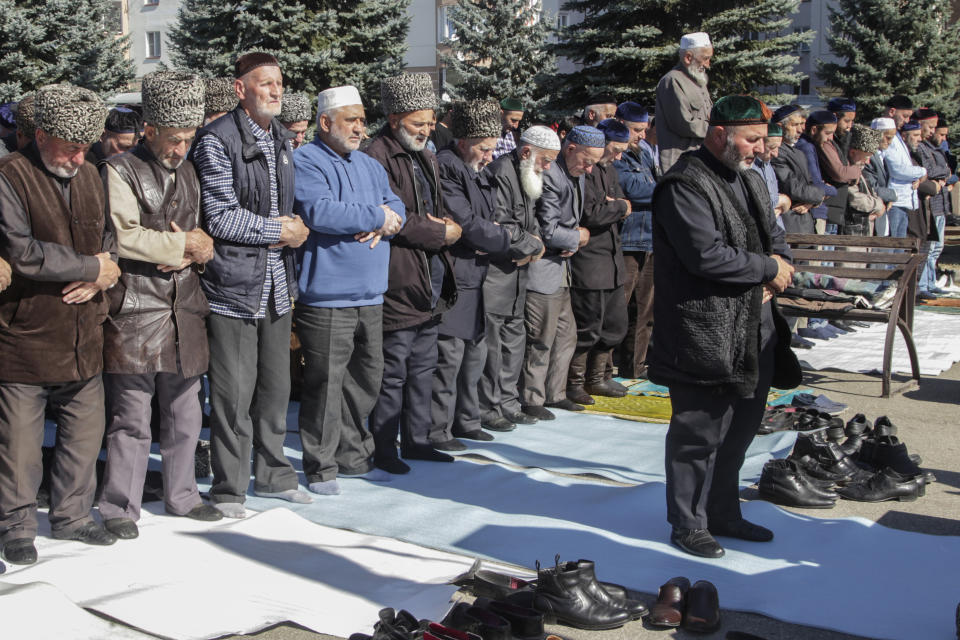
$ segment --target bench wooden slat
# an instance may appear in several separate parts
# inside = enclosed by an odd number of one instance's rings
[[[895,248],[919,251],[919,240],[914,238],[899,238],[864,236],[853,236],[787,233],[786,240],[789,245],[841,246]]]
[[[875,252],[843,251],[839,252],[796,248],[792,250],[794,261],[803,260],[809,260],[839,262],[847,262],[877,264],[904,264],[908,262],[913,254],[909,253],[891,253]],[[801,266],[797,270],[804,270]]]
[[[800,270],[812,273],[827,275],[838,277],[865,280],[899,280],[905,271],[902,266],[892,270],[886,269],[874,269],[851,267],[803,266]]]

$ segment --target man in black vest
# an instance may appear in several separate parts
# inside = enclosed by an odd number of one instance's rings
[[[115,227],[122,274],[121,285],[108,292],[113,320],[104,326],[104,379],[107,409],[107,459],[98,510],[107,529],[123,540],[137,537],[143,487],[151,444],[151,401],[157,396],[165,507],[168,514],[209,521],[222,519],[221,512],[201,501],[196,484],[194,457],[203,415],[198,395],[209,358],[205,319],[209,311],[194,264],[204,264],[213,257],[213,240],[199,227],[200,189],[193,165],[186,157],[203,117],[204,84],[198,76],[174,72],[154,72],[144,77],[142,88],[146,125],[143,140],[130,151],[105,160],[109,211]]]
[[[669,387],[673,413],[665,442],[667,518],[673,528],[670,541],[687,553],[715,559],[725,553],[712,534],[764,542],[773,538],[771,531],[742,519],[739,502],[739,471],[747,448],[760,425],[771,381],[781,388],[794,388],[800,381],[799,366],[789,347],[790,333],[771,296],[789,285],[793,271],[783,233],[775,222],[765,183],[749,166],[763,149],[770,112],[764,104],[749,96],[727,96],[713,105],[708,133],[702,148],[682,156],[657,186],[653,201],[655,270],[654,347],[649,366],[650,380]]]
[[[204,228],[214,239],[214,258],[206,265],[202,283],[212,311],[208,321],[210,356],[211,453],[214,478],[210,494],[212,502],[228,517],[245,518],[244,501],[250,477],[249,460],[254,447],[254,490],[257,495],[304,503],[313,501],[306,492],[299,490],[296,472],[283,453],[290,388],[289,364],[292,305],[297,295],[294,250],[306,240],[309,230],[292,211],[294,196],[294,168],[290,142],[292,135],[278,123],[284,82],[277,59],[267,53],[247,53],[236,60],[234,88],[240,104],[231,112],[200,130],[193,157],[199,175]]]

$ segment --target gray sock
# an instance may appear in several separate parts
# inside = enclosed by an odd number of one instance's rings
[[[295,489],[288,490],[277,492],[264,492],[254,491],[255,495],[266,498],[273,498],[286,500],[293,503],[304,504],[308,504],[313,502],[313,500],[306,492]]]
[[[378,468],[374,468],[367,472],[360,474],[337,474],[343,478],[352,478],[363,479],[372,482],[390,482],[393,476],[385,471]]]
[[[244,505],[242,503],[230,502],[226,502],[222,503],[214,503],[214,507],[218,509],[225,517],[238,519],[242,519],[246,517],[246,513]]]
[[[339,495],[341,492],[339,485],[335,479],[328,481],[313,482],[309,484],[309,490],[314,493],[321,495]]]

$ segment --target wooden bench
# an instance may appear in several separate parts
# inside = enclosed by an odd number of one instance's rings
[[[926,259],[926,253],[921,253],[919,239],[787,233],[786,239],[793,253],[794,265],[798,271],[862,280],[895,282],[897,290],[889,309],[811,310],[782,307],[783,315],[887,323],[887,328],[883,358],[882,383],[882,397],[890,398],[893,342],[898,327],[907,346],[913,375],[909,382],[893,390],[896,394],[917,386],[920,380],[919,364],[912,334],[914,307],[919,272]],[[816,262],[843,263],[843,266],[821,266]]]

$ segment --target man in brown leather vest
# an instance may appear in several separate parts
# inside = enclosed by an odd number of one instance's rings
[[[52,473],[49,519],[53,537],[101,545],[112,544],[117,538],[90,518],[96,485],[95,466],[105,428],[102,377],[103,325],[108,305],[102,292],[115,284],[120,273],[114,259],[115,241],[104,218],[103,185],[94,166],[84,162],[84,155],[102,132],[107,111],[98,97],[88,90],[64,84],[45,87],[37,92],[35,141],[0,160],[0,254],[13,266],[12,284],[0,294],[0,538],[6,562],[31,565],[38,557],[33,541],[37,533],[36,498],[43,474],[42,453],[45,412],[49,409],[58,429]]]
[[[212,240],[198,225],[200,207],[199,182],[192,164],[186,157],[204,114],[204,85],[200,77],[176,72],[154,72],[144,77],[142,87],[145,122],[144,138],[130,151],[106,160],[106,178],[109,212],[116,230],[122,276],[120,285],[109,293],[111,315],[104,329],[104,378],[107,412],[107,462],[98,506],[106,528],[121,539],[135,538],[151,442],[151,401],[156,396],[160,410],[159,433],[162,459],[165,509],[169,514],[209,521],[223,517],[216,508],[202,503],[194,477],[194,454],[202,423],[202,408],[198,399],[201,375],[207,370],[209,353],[204,320],[210,309],[200,287],[197,267],[213,258]]]

